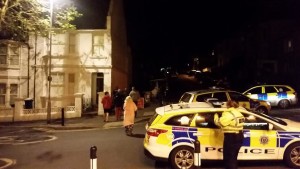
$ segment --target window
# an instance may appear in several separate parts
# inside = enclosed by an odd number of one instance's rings
[[[212,95],[211,93],[208,94],[202,94],[197,96],[196,101],[199,102],[206,102],[206,99],[211,98],[212,98],[211,94]]]
[[[217,98],[219,102],[220,101],[223,102],[227,102],[228,100],[225,92],[215,92],[217,93],[213,93],[213,98]]]
[[[19,65],[19,59],[20,47],[16,45],[1,45],[0,48],[0,64],[5,65]]]
[[[265,93],[277,93],[276,89],[275,88],[271,86],[267,86],[266,88],[265,86]]]
[[[246,96],[245,96],[242,94],[235,92],[228,92],[229,95],[232,101],[233,100],[239,102],[241,101],[242,103],[242,101],[247,102],[249,101],[249,98]]]
[[[6,89],[6,84],[4,83],[0,83],[0,105],[5,105],[5,101]]]
[[[268,122],[267,122],[264,120],[254,116],[254,115],[243,114],[245,118],[244,129],[262,130],[268,130],[269,127]]]
[[[51,55],[55,56],[59,56],[64,55],[66,46],[66,36],[65,34],[61,34],[57,33],[58,34],[53,34],[52,39],[52,53]]]
[[[10,56],[9,61],[10,59],[10,65],[19,65],[19,47],[15,46],[10,46],[9,49]]]
[[[104,47],[104,36],[100,35],[94,35],[93,38],[93,55],[97,56],[101,56],[102,51]]]
[[[262,88],[261,87],[257,87],[255,88],[254,88],[248,91],[247,93],[255,94],[259,94],[262,93]]]
[[[205,128],[219,128],[215,125],[214,120],[214,113],[200,113],[198,114],[197,115],[195,121],[196,127]],[[221,113],[223,112],[219,112],[217,113]]]
[[[0,64],[7,64],[7,46],[3,45],[1,45],[0,48]]]
[[[276,86],[277,90],[281,92],[285,92],[292,91],[290,89],[284,86]]]
[[[192,97],[192,95],[188,93],[185,93],[181,98],[181,100],[179,101],[184,102],[189,102],[191,97]]]
[[[10,104],[14,104],[15,100],[15,99],[18,95],[18,84],[10,84]]]
[[[184,115],[180,115],[172,117],[164,123],[167,125],[178,126],[189,126],[190,123],[194,116],[194,114],[186,114]],[[186,116],[189,120],[188,125],[182,124],[182,119],[185,119]]]
[[[72,53],[76,53],[75,48],[76,50],[76,38],[75,34],[71,33],[69,35],[69,53],[74,54]]]
[[[50,74],[52,75],[51,92],[51,95],[54,96],[59,96],[64,94],[64,73],[54,73]]]

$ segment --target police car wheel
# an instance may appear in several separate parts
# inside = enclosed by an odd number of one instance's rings
[[[286,164],[287,165],[292,168],[296,169],[300,169],[300,159],[299,161],[300,155],[300,144],[299,142],[291,144],[289,147],[287,147],[286,151],[285,149],[284,157],[284,161]]]
[[[288,100],[284,99],[285,100],[281,100],[278,104],[279,107],[283,109],[288,108],[290,103],[289,102]]]
[[[186,146],[182,146],[175,148],[172,152],[170,157],[170,161],[172,166],[172,169],[179,169],[184,168],[189,169],[193,168],[194,156],[193,152],[193,148]]]

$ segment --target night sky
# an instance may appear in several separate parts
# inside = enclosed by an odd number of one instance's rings
[[[256,24],[270,20],[283,19],[300,19],[300,0],[184,0],[124,0],[124,6],[127,25],[128,37],[135,63],[143,69],[153,68],[157,70],[159,67],[174,66],[178,67],[189,61],[194,57],[209,57],[214,45],[223,39],[232,36],[239,31],[246,29]],[[84,15],[78,22],[78,28],[103,28],[106,22],[95,22],[95,20],[104,21],[109,0],[74,0],[77,1],[78,8]]]

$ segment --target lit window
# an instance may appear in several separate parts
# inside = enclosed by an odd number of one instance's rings
[[[15,100],[15,99],[18,95],[18,84],[10,84],[10,104],[14,104]]]
[[[6,89],[6,84],[4,83],[0,83],[0,105],[5,105],[5,101]]]

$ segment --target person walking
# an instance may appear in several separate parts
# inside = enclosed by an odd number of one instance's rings
[[[120,121],[121,119],[121,117],[123,110],[124,97],[121,91],[121,89],[117,89],[119,90],[115,93],[114,99],[115,113],[116,121]]]
[[[135,87],[132,87],[132,89],[129,94],[129,97],[130,95],[132,99],[137,106],[138,100],[140,97],[140,95],[139,91],[136,90]]]
[[[125,130],[126,135],[131,136],[132,134],[134,122],[135,116],[135,112],[137,109],[137,108],[136,104],[135,104],[130,96],[127,96],[125,99],[123,109],[124,107],[124,118],[123,123]]]
[[[109,120],[108,121],[109,117],[109,113],[111,112],[112,104],[112,100],[110,95],[108,94],[110,93],[106,91],[104,94],[105,94],[101,101],[102,105],[103,103],[104,115],[104,122],[108,122]]]
[[[221,117],[220,118],[218,113],[214,114],[214,123],[222,129],[224,134],[223,149],[223,160],[225,167],[225,169],[237,169],[238,164],[237,159],[238,154],[243,142],[243,132],[242,132],[245,119],[241,112],[237,109],[239,106],[235,101],[229,100],[226,104],[228,109],[222,113]]]

